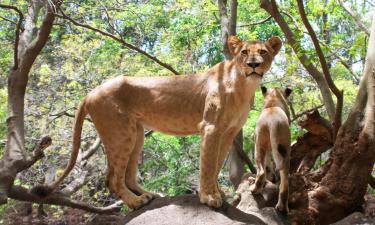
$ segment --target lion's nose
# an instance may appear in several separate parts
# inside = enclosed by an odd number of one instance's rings
[[[252,62],[247,64],[249,67],[255,68],[254,69],[260,65],[260,63]]]

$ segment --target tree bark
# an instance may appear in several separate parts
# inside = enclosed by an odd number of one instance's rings
[[[375,16],[374,14],[372,25],[370,38],[363,77],[360,83],[360,88],[354,105],[347,119],[340,129],[337,136],[330,158],[324,167],[325,172],[315,185],[313,180],[307,181],[306,196],[305,194],[307,204],[299,206],[295,208],[298,213],[293,214],[291,219],[298,222],[307,217],[312,218],[315,224],[328,224],[336,221],[355,211],[360,210],[363,203],[365,194],[370,180],[371,174],[375,160],[375,58]],[[302,195],[303,191],[299,193]]]
[[[15,38],[19,40],[15,55],[17,55],[15,63],[18,66],[11,69],[8,79],[8,110],[7,127],[8,131],[4,157],[0,162],[0,203],[4,203],[7,201],[8,191],[11,187],[17,173],[24,169],[29,157],[25,148],[24,113],[24,99],[29,72],[35,60],[47,41],[53,25],[54,17],[53,7],[46,0],[45,4],[47,10],[38,33],[35,32],[36,25],[39,12],[43,5],[41,1],[30,1],[24,29],[20,36]]]

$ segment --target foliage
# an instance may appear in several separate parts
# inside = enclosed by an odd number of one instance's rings
[[[30,149],[43,134],[50,134],[54,143],[46,152],[46,157],[29,170],[20,174],[19,183],[26,185],[39,183],[51,165],[62,169],[69,157],[71,145],[71,129],[73,118],[60,115],[65,111],[74,115],[75,108],[83,97],[91,90],[107,79],[122,75],[137,76],[152,76],[169,75],[170,72],[140,54],[130,50],[113,40],[83,28],[79,28],[61,18],[57,20],[48,43],[34,65],[30,76],[25,105],[26,123],[26,138]],[[220,32],[219,15],[216,2],[207,0],[181,1],[177,0],[133,1],[97,1],[88,0],[67,2],[62,5],[65,13],[79,21],[118,36],[174,67],[179,72],[188,74],[201,72],[223,60]],[[353,72],[359,76],[362,71],[367,39],[359,30],[353,21],[341,8],[336,1],[318,0],[307,1],[307,13],[312,24],[317,33],[331,68],[334,80],[340,89],[344,89],[344,116],[348,113],[358,88],[349,72],[331,52],[338,54],[350,65]],[[142,181],[148,190],[174,195],[191,191],[197,183],[200,141],[198,136],[184,137],[173,137],[155,133],[150,137],[146,138],[140,170]],[[283,14],[287,22],[291,24],[303,44],[303,49],[294,53],[289,45],[285,44],[272,69],[265,77],[264,84],[268,87],[290,87],[294,90],[291,100],[296,114],[322,104],[319,88],[299,63],[296,56],[302,53],[309,54],[312,64],[319,65],[309,36],[305,34],[294,1],[280,1],[280,8],[290,16]],[[265,40],[273,35],[284,36],[275,22],[271,20],[258,25],[248,25],[268,17],[267,12],[260,10],[259,1],[251,1],[240,0],[238,15],[238,35],[243,39],[258,39]],[[0,156],[2,155],[6,131],[6,80],[13,57],[14,24],[0,17],[0,133],[1,137]],[[79,198],[92,201],[99,200],[103,205],[113,200],[104,186],[106,166],[105,157],[102,153],[93,159],[99,168],[86,187],[75,195]],[[262,94],[257,90],[254,107],[244,127],[244,148],[251,156],[254,150],[253,135],[256,121],[262,108]],[[87,148],[97,137],[92,123],[85,122],[83,138],[83,150]],[[367,23],[369,8],[366,2],[352,1],[352,6]],[[1,17],[17,22],[17,15],[10,11],[1,12]],[[17,6],[26,13],[27,3],[23,1],[2,1]],[[291,126],[293,140],[304,132],[293,122]],[[219,180],[225,184],[226,171]],[[90,192],[89,196],[85,196],[84,192]]]

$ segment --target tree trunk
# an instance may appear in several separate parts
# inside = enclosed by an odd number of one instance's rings
[[[310,180],[307,185],[312,189],[305,188],[307,204],[295,206],[295,213],[291,215],[294,222],[303,221],[308,217],[316,224],[328,224],[338,220],[353,212],[361,209],[375,160],[375,123],[374,119],[375,113],[375,15],[373,18],[370,39],[365,67],[364,75],[361,81],[359,92],[357,96],[356,101],[346,121],[340,129],[333,148],[330,158],[325,166],[325,171],[316,185]],[[305,212],[304,216],[301,212]]]
[[[39,12],[43,5],[42,1],[29,1],[28,14],[26,18],[24,31],[20,34],[18,46],[14,47],[19,56],[15,58],[15,65],[11,70],[8,79],[8,111],[7,126],[8,130],[6,147],[4,156],[0,163],[0,203],[6,202],[8,191],[13,184],[14,179],[17,173],[21,171],[30,160],[35,160],[27,154],[25,147],[24,118],[24,99],[29,72],[36,58],[48,39],[49,34],[53,25],[54,17],[52,6],[48,3],[44,3],[48,9],[39,31],[36,35],[35,29]]]
[[[226,60],[230,60],[232,57],[229,50],[227,42],[229,36],[236,35],[237,12],[237,8],[238,4],[237,0],[231,0],[231,4],[230,17],[228,15],[227,4],[227,0],[218,0],[218,6],[220,14],[221,38],[223,46],[223,50],[224,54]],[[248,156],[244,153],[243,146],[243,134],[241,130],[237,135],[229,153],[229,176],[232,183],[236,188],[240,184],[241,179],[245,172],[244,166],[245,166],[247,160],[243,158]],[[250,168],[252,167],[250,163]]]

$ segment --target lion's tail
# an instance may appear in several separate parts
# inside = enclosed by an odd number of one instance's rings
[[[45,197],[54,191],[62,183],[64,179],[71,171],[74,167],[78,156],[80,146],[82,129],[84,120],[87,113],[85,107],[85,100],[83,100],[79,107],[77,112],[76,114],[73,132],[73,143],[71,156],[69,162],[60,178],[51,184],[41,185],[34,186],[31,191],[34,194],[40,197]]]

